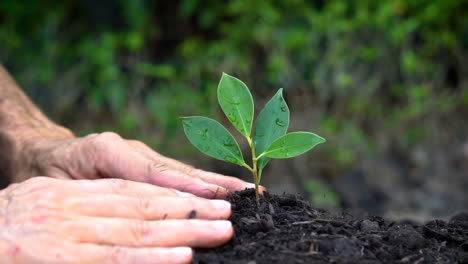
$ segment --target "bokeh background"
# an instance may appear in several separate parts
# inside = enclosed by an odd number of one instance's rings
[[[271,162],[264,172],[263,184],[273,192],[300,192],[316,206],[422,221],[432,218],[445,218],[468,207],[468,6],[465,0],[318,0],[314,1],[294,0],[233,0],[229,1],[199,0],[151,1],[147,0],[57,1],[32,1],[0,0],[0,60],[34,101],[55,121],[72,129],[77,135],[110,130],[146,143],[162,154],[182,160],[198,167],[251,180],[245,169],[203,156],[185,138],[178,116],[203,115],[222,120],[228,125],[217,103],[216,90],[222,71],[238,77],[250,87],[254,95],[257,113],[278,88],[283,87],[291,112],[291,130],[313,131],[329,140],[307,154],[296,158]]]

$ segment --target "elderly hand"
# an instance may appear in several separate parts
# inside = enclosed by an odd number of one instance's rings
[[[0,258],[2,263],[189,263],[193,255],[190,247],[208,247],[220,245],[231,238],[233,230],[229,221],[217,219],[227,219],[230,214],[230,204],[222,200],[208,200],[177,191],[148,184],[116,179],[86,180],[64,180],[45,177],[36,177],[18,184],[14,184],[0,191]]]
[[[19,174],[27,175],[23,179],[36,175],[45,175],[57,178],[81,179],[118,178],[149,183],[160,186],[173,188],[207,198],[224,198],[230,192],[254,187],[254,185],[233,177],[225,176],[197,169],[183,163],[158,154],[143,143],[135,140],[126,140],[111,131],[99,134],[94,134],[81,138],[60,139],[36,138],[29,144],[25,146],[22,156],[22,165],[17,166]]]

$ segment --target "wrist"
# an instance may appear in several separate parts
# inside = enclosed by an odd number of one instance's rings
[[[9,143],[11,151],[10,162],[9,177],[12,182],[19,182],[35,176],[48,176],[41,169],[40,159],[41,153],[45,152],[53,145],[64,140],[74,138],[73,132],[63,127],[54,124],[41,128],[25,128],[10,134],[10,139]]]
[[[67,129],[59,126],[51,121],[40,111],[20,88],[6,70],[0,64],[0,167],[0,177],[5,176],[11,181],[20,181],[36,175],[24,173],[30,169],[31,160],[34,160],[33,152],[27,150],[38,141],[45,141],[65,139],[74,137],[72,133]]]

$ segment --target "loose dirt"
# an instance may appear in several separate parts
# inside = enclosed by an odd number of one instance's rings
[[[280,196],[265,194],[259,206],[256,205],[253,188],[233,194],[229,199],[233,207],[231,219],[236,233],[230,242],[218,248],[206,249],[196,249],[193,263],[198,264],[222,263],[226,264],[243,263],[247,264],[294,263],[417,263],[468,263],[468,213],[460,213],[447,222],[439,220],[434,220],[422,225],[409,222],[397,222],[386,220],[378,216],[356,217],[345,213],[333,214],[323,210],[313,208],[299,196],[286,194]]]

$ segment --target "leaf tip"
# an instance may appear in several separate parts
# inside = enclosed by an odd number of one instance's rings
[[[233,77],[225,72],[223,72],[222,75],[221,79],[226,78],[232,77],[231,78]]]

